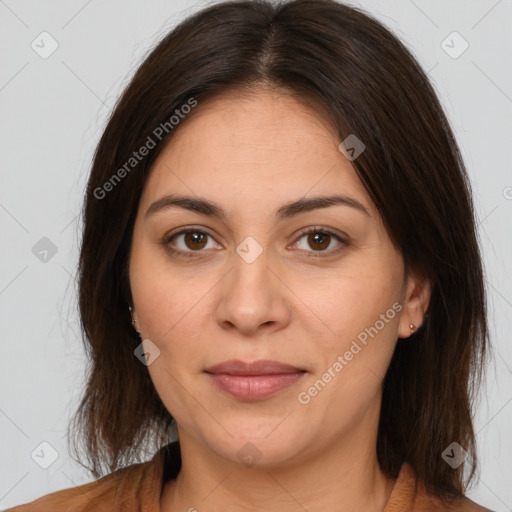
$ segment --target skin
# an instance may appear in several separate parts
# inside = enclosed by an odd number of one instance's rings
[[[177,422],[183,465],[177,478],[166,483],[161,498],[161,512],[180,510],[215,511],[372,511],[384,509],[395,483],[381,471],[376,458],[376,437],[381,403],[382,381],[398,338],[411,336],[410,324],[420,327],[430,298],[430,283],[414,274],[405,275],[402,257],[392,243],[376,210],[350,162],[338,149],[340,140],[323,117],[285,90],[256,89],[249,94],[230,91],[199,105],[180,125],[153,166],[141,198],[134,228],[129,267],[136,328],[161,351],[148,370],[159,396]],[[240,401],[218,390],[203,371],[210,366],[233,358],[248,361],[271,358],[307,370],[299,382],[263,400]],[[298,401],[298,394],[310,388],[351,346],[352,341],[397,302],[403,307],[307,405]],[[336,193],[346,195],[362,203],[370,215],[343,204],[320,208],[277,221],[273,214],[286,202]],[[208,199],[226,211],[223,220],[175,206],[145,217],[146,211],[153,202],[170,192]],[[192,254],[192,258],[167,253],[163,239],[184,229],[209,233],[199,242],[180,234],[167,245]],[[235,250],[249,236],[256,240],[263,252],[249,264]],[[344,237],[346,244],[331,236],[321,245],[299,231],[312,226]],[[261,459],[250,467],[239,456],[252,442]]]

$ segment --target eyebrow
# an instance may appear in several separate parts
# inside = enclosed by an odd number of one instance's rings
[[[280,220],[317,209],[325,208],[337,205],[345,206],[353,208],[370,217],[370,215],[367,209],[362,203],[355,199],[344,195],[332,195],[309,198],[302,198],[298,200],[284,204],[276,211],[275,218]],[[151,215],[173,207],[179,207],[208,216],[222,219],[226,219],[226,213],[221,207],[206,199],[191,196],[175,195],[171,194],[162,197],[151,204],[145,214],[146,218]]]

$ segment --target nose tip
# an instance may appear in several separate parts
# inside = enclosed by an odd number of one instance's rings
[[[261,324],[257,324],[257,322],[254,322],[249,319],[245,322],[240,318],[236,323],[230,320],[226,320],[224,323],[227,328],[232,329],[236,329],[245,334],[251,334],[258,330],[265,329],[267,330],[275,324],[275,321],[270,320],[262,322]]]

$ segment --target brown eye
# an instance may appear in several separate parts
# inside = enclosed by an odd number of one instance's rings
[[[207,234],[197,231],[189,231],[184,234],[184,241],[188,249],[197,250],[202,249],[205,247],[207,240]]]
[[[191,256],[207,253],[209,249],[216,249],[221,248],[215,241],[211,235],[203,231],[195,229],[187,229],[189,230],[184,230],[165,238],[162,242],[163,244],[169,252],[175,255]]]
[[[323,250],[328,247],[332,237],[328,234],[320,232],[314,232],[309,234],[307,240],[310,247],[316,250]]]
[[[302,232],[302,234],[295,243],[295,247],[307,253],[310,252],[309,256],[331,255],[341,250],[350,244],[346,240],[339,235],[324,229],[322,229],[318,228],[310,228]]]

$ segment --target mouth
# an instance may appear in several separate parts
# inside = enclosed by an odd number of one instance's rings
[[[298,382],[305,374],[306,370],[287,364],[276,361],[264,360],[252,362],[246,362],[238,360],[230,360],[208,368],[204,371],[219,390],[239,400],[251,401],[264,399]]]

